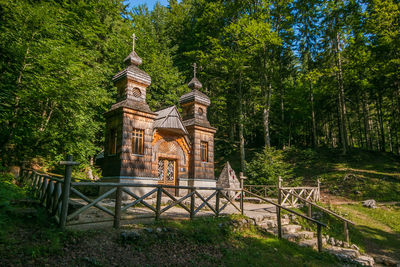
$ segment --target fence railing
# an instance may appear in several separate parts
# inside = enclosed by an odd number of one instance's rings
[[[321,181],[317,180],[317,186],[315,187],[308,186],[292,187],[283,187],[281,186],[282,180],[279,176],[278,187],[280,191],[282,201],[281,203],[282,205],[286,205],[292,207],[296,207],[298,200],[300,199],[294,196],[299,196],[309,201],[311,201],[316,202],[320,200],[320,182]]]
[[[277,215],[278,237],[282,239],[281,209],[285,210],[290,213],[294,214],[307,220],[317,225],[317,240],[318,250],[322,251],[322,240],[321,227],[327,225],[317,220],[293,210],[281,204],[278,193],[278,203],[259,195],[244,188],[242,180],[246,177],[241,177],[241,189],[236,189],[209,187],[178,186],[155,184],[115,183],[91,182],[71,182],[71,174],[72,166],[78,164],[72,161],[72,157],[68,157],[66,161],[60,163],[66,165],[64,179],[55,178],[46,174],[31,170],[23,169],[22,174],[26,180],[31,180],[32,194],[37,197],[50,213],[57,221],[61,227],[65,227],[67,223],[71,221],[80,214],[93,207],[113,217],[113,224],[116,229],[120,227],[122,214],[129,209],[139,205],[149,211],[152,217],[158,220],[162,214],[173,207],[178,206],[192,218],[193,218],[202,210],[212,211],[211,215],[215,216],[219,216],[224,209],[229,205],[233,206],[236,210],[244,214],[245,208],[243,197],[239,197],[240,201],[239,207],[235,201],[237,195],[243,196],[245,194],[259,199],[275,206]],[[95,186],[103,187],[105,192],[94,199],[87,197],[79,188],[84,186],[89,187]],[[87,203],[73,211],[68,212],[71,195],[79,198]],[[115,200],[114,211],[99,203],[106,198],[110,198]],[[178,197],[171,194],[167,189],[172,189],[187,190],[187,192]],[[140,196],[128,188],[145,188],[149,191]],[[122,193],[128,194],[133,200],[122,204]],[[161,202],[162,195],[167,197],[173,202],[163,206]],[[148,202],[149,197],[155,197],[156,201],[155,206]],[[196,207],[196,200],[201,203]],[[233,191],[235,194],[228,194]],[[203,192],[207,192],[206,196]]]
[[[351,224],[351,225],[355,225],[355,223],[335,213],[334,212],[319,205],[298,195],[297,194],[283,188],[281,188],[281,192],[290,195],[300,201],[304,202],[307,207],[307,213],[308,217],[312,218],[312,207],[316,208],[342,221],[344,225],[344,234],[346,242],[348,243],[350,242],[348,225]]]
[[[22,169],[21,175],[25,180],[30,181],[30,190],[33,196],[38,199],[43,206],[45,206],[51,216],[55,218],[58,223],[60,223],[63,206],[62,198],[64,187],[64,180],[52,177],[44,173],[39,172],[32,170],[26,169]]]
[[[277,186],[275,185],[244,185],[244,189],[250,192],[263,197],[274,198],[276,198],[277,194]]]

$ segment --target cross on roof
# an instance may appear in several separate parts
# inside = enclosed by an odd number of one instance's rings
[[[132,46],[133,50],[132,51],[136,50],[135,49],[135,40],[137,40],[137,38],[134,32],[132,35],[132,40],[133,38],[132,43],[133,41]]]
[[[193,69],[194,77],[196,78],[197,69],[197,65],[195,62],[193,65]]]

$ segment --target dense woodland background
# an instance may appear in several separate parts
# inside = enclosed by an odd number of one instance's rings
[[[50,166],[71,152],[79,161],[89,163],[102,149],[104,138],[104,112],[115,102],[116,90],[111,81],[112,76],[123,68],[123,60],[131,50],[131,36],[134,31],[138,38],[136,50],[145,63],[140,67],[149,73],[153,81],[148,91],[148,104],[155,110],[177,103],[180,96],[189,90],[185,84],[192,78],[192,65],[195,61],[200,67],[198,76],[211,100],[209,120],[218,130],[215,141],[216,161],[219,168],[226,160],[237,160],[236,169],[244,169],[247,160],[249,170],[254,171],[262,160],[280,158],[277,151],[291,147],[310,148],[324,147],[341,149],[344,154],[354,149],[400,153],[400,0],[276,0],[266,1],[239,0],[235,1],[183,0],[179,2],[171,0],[168,8],[157,4],[152,11],[143,6],[132,9],[119,0],[66,1],[0,0],[0,153],[2,166],[18,165],[24,160],[41,158],[43,164]]]

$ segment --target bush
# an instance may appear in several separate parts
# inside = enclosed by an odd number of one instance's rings
[[[249,181],[247,181],[251,184],[277,184],[278,178],[280,175],[284,179],[292,176],[292,168],[290,164],[284,161],[284,156],[282,150],[277,150],[273,148],[265,148],[263,152],[255,154],[252,161],[246,164],[246,170]]]

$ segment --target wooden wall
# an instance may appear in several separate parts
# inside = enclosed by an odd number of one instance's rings
[[[132,109],[124,108],[123,111],[123,122],[121,154],[121,169],[120,176],[145,177],[152,177],[152,161],[151,157],[152,153],[152,141],[153,133],[152,129],[155,115],[137,111]],[[140,129],[144,130],[144,155],[138,155],[132,154],[131,142],[132,140],[132,133],[133,129]]]
[[[189,177],[197,179],[215,179],[214,172],[214,136],[215,130],[207,128],[193,125],[187,127],[188,132],[192,139],[192,149],[190,165]],[[202,141],[208,143],[208,162],[201,162],[201,149],[200,144]]]

